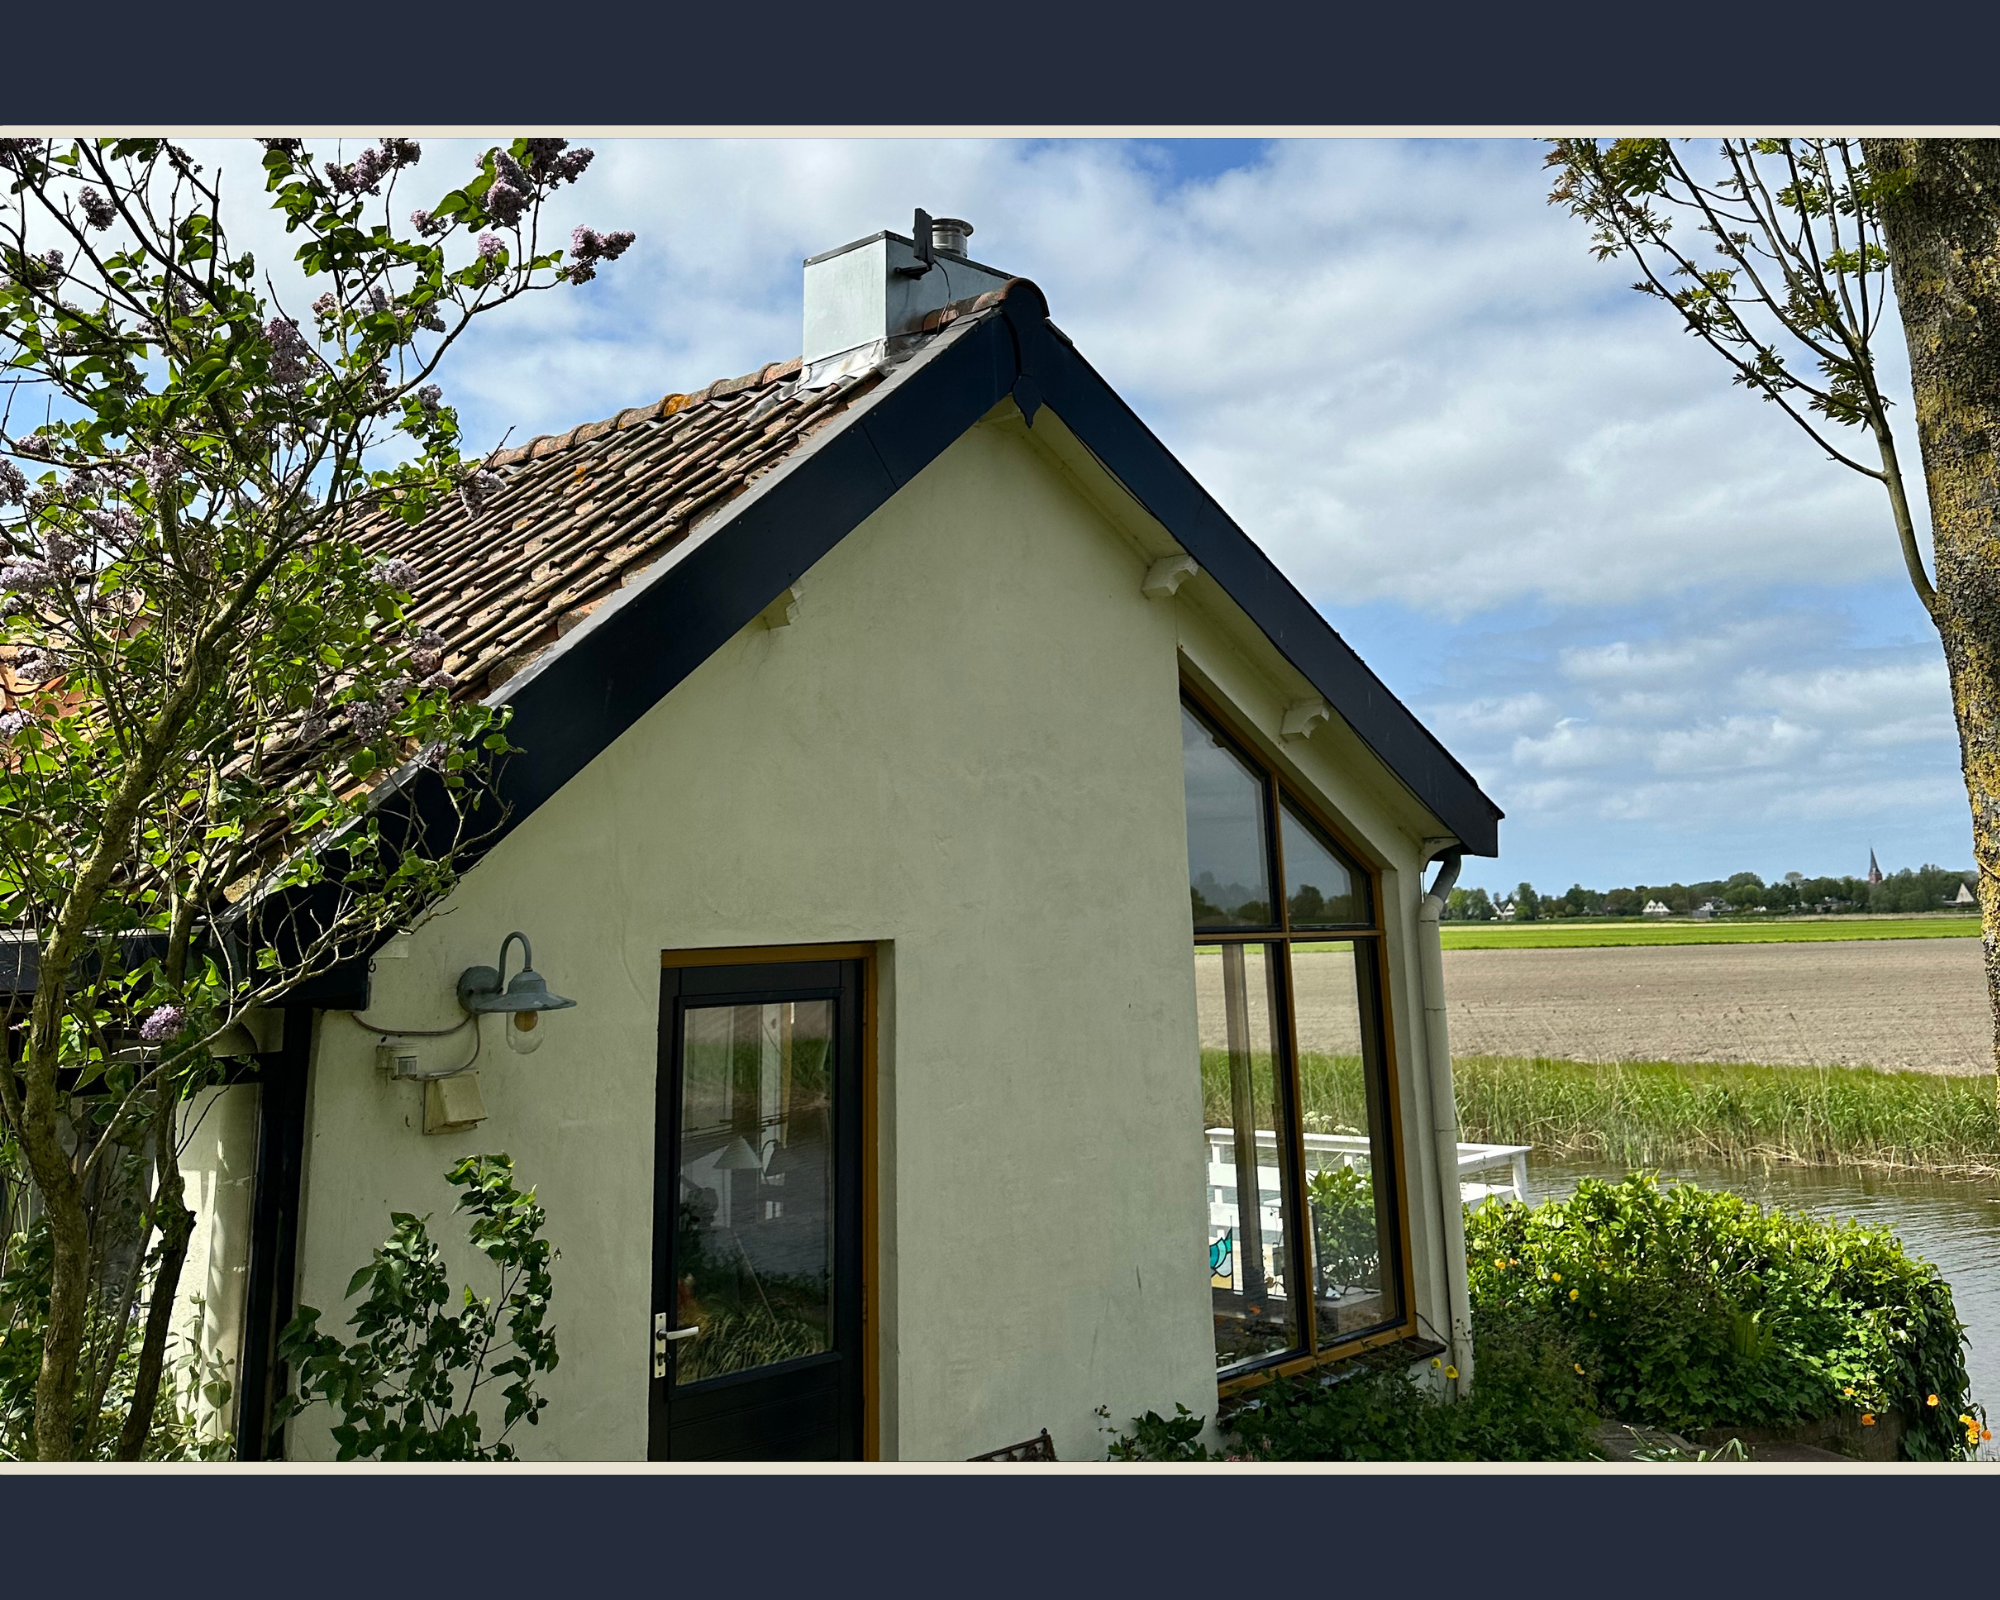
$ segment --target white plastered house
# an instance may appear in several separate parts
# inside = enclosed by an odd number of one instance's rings
[[[273,1335],[299,1303],[341,1328],[345,1283],[403,1210],[430,1212],[463,1281],[485,1282],[451,1220],[443,1170],[463,1153],[505,1150],[548,1210],[560,1359],[542,1425],[512,1438],[530,1458],[970,1458],[1047,1432],[1062,1458],[1102,1455],[1096,1410],[1215,1413],[1220,1396],[1377,1345],[1465,1360],[1463,1265],[1435,933],[1422,925],[1425,863],[1496,851],[1499,811],[1082,358],[1030,283],[979,266],[947,224],[928,253],[887,232],[806,263],[803,357],[505,452],[490,504],[366,538],[418,568],[418,618],[445,634],[462,685],[513,710],[505,825],[441,908],[412,932],[299,990],[270,1029],[258,1082],[223,1091],[193,1155],[207,1208],[189,1286],[208,1303],[207,1340],[237,1362],[242,1453],[258,1456],[279,1384]],[[565,1009],[540,1015],[532,1055],[505,1013],[463,1027],[457,983],[519,930]],[[292,1422],[281,1448],[296,1459],[331,1455],[323,1410]]]

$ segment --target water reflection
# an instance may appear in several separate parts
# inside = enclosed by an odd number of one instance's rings
[[[1991,1406],[2000,1401],[2000,1181],[1954,1180],[1861,1169],[1775,1167],[1738,1169],[1671,1167],[1661,1170],[1662,1180],[1692,1181],[1706,1188],[1728,1190],[1761,1203],[1893,1228],[1910,1252],[1935,1264],[1952,1287],[1957,1314],[1968,1330],[1967,1363],[1973,1396]],[[1531,1161],[1528,1173],[1529,1203],[1572,1194],[1578,1179],[1587,1176],[1617,1182],[1627,1174],[1623,1167]]]

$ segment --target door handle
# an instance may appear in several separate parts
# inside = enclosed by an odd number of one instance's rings
[[[660,1379],[666,1376],[667,1347],[670,1342],[675,1342],[695,1336],[701,1331],[699,1324],[676,1329],[668,1328],[669,1318],[666,1312],[655,1313],[653,1328],[653,1376]]]

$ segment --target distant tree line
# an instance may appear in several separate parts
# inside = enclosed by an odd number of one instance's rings
[[[1504,906],[1512,905],[1515,921],[1555,920],[1575,917],[1640,916],[1649,902],[1663,903],[1672,914],[1686,915],[1707,907],[1715,914],[1913,912],[1935,910],[1955,901],[1962,884],[1976,884],[1976,874],[1926,865],[1885,875],[1880,885],[1852,876],[1808,878],[1795,871],[1770,884],[1751,872],[1691,884],[1639,885],[1602,891],[1574,884],[1561,895],[1539,893],[1525,881],[1510,894],[1491,895],[1483,888],[1453,888],[1444,915],[1447,920],[1483,921],[1500,919]]]

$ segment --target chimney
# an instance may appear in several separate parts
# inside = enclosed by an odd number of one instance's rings
[[[802,354],[808,380],[836,375],[843,368],[869,365],[887,351],[889,341],[915,334],[927,314],[1003,286],[1011,275],[969,260],[964,251],[973,227],[962,219],[927,219],[931,234],[922,253],[911,238],[885,231],[807,259],[804,264],[804,334]]]

